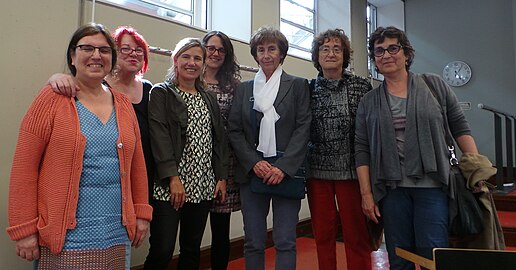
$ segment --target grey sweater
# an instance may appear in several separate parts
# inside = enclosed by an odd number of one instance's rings
[[[396,149],[396,141],[390,137],[387,130],[381,130],[380,126],[385,127],[385,120],[389,121],[390,115],[381,114],[381,100],[386,91],[385,83],[379,87],[371,91],[363,97],[357,110],[355,136],[355,158],[357,167],[365,165],[369,166],[371,186],[375,201],[380,201],[386,193],[386,181],[395,180],[400,173],[397,153],[392,153],[384,149]],[[447,146],[444,134],[444,129],[439,104],[434,98],[420,74],[415,74],[410,72],[408,86],[409,92],[408,97],[409,103],[412,96],[425,96],[428,102],[422,103],[415,103],[415,114],[420,115],[427,115],[431,122],[427,126],[423,137],[419,129],[415,130],[416,134],[406,134],[406,144],[411,140],[419,144],[416,150],[420,152],[420,156],[415,156],[411,163],[412,165],[407,164],[407,170],[419,171],[441,182],[444,189],[448,187],[450,168],[448,158]],[[471,131],[454,93],[437,75],[426,75],[433,86],[446,114],[453,138],[457,138],[463,135],[469,135]],[[391,156],[393,160],[389,160],[386,156]],[[420,120],[416,117],[411,118],[415,120]],[[416,168],[411,166],[418,166],[423,168]],[[435,155],[430,157],[429,152]]]

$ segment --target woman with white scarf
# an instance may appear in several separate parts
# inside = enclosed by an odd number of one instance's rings
[[[296,268],[296,228],[301,199],[289,199],[279,196],[252,192],[250,185],[251,178],[258,178],[268,185],[278,185],[287,178],[294,176],[304,160],[308,142],[311,117],[309,106],[308,80],[289,75],[283,71],[282,64],[287,54],[288,42],[283,34],[279,30],[263,26],[253,34],[250,41],[251,53],[260,67],[255,79],[241,84],[236,91],[229,117],[229,137],[238,161],[235,171],[235,180],[240,186],[241,199],[245,236],[244,254],[246,263],[246,269],[264,269],[265,260],[264,255],[267,227],[267,218],[271,201],[273,210],[273,239],[276,251],[275,269],[287,270]],[[267,157],[276,159],[274,164],[267,162]]]

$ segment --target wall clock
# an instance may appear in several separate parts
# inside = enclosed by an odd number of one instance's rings
[[[469,82],[472,76],[472,71],[469,65],[462,61],[451,61],[444,67],[443,72],[443,78],[445,82],[451,86],[458,87],[462,86]]]

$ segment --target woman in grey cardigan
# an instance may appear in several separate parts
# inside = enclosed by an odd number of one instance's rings
[[[421,75],[410,72],[409,69],[414,57],[414,50],[404,32],[394,27],[380,27],[372,35],[369,42],[369,57],[374,60],[377,69],[385,78],[383,84],[365,95],[361,101],[357,112],[355,144],[357,172],[361,188],[363,212],[373,221],[383,218],[390,269],[414,269],[413,264],[395,255],[395,246],[431,258],[433,247],[448,247],[448,203],[447,190],[449,181],[450,167],[443,119],[440,103],[445,111],[451,132],[462,152],[478,152],[468,124],[453,91],[436,75],[424,75],[435,90],[435,97]]]

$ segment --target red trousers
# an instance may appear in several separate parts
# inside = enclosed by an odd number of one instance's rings
[[[347,270],[368,270],[372,269],[371,256],[372,251],[369,245],[369,237],[366,225],[366,218],[362,211],[359,184],[357,180],[331,180],[315,179],[311,178],[307,182],[308,201],[311,214],[311,222],[317,248],[318,264],[320,270],[336,270],[336,248],[337,216],[340,217],[347,261]]]

